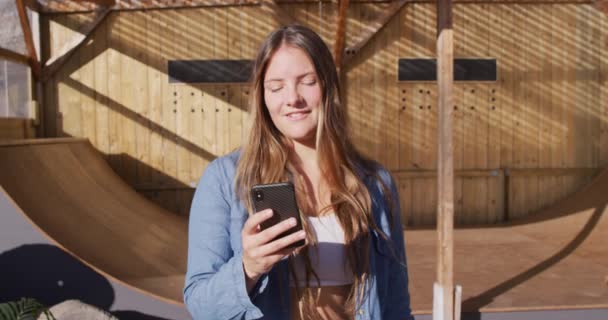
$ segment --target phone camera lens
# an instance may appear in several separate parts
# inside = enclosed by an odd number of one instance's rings
[[[258,191],[255,192],[255,197],[256,201],[262,201],[264,198],[263,192],[258,190]]]

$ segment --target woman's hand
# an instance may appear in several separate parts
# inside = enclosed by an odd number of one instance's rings
[[[273,213],[271,209],[267,209],[254,214],[246,221],[242,231],[243,265],[246,278],[247,290],[249,292],[263,274],[269,272],[276,263],[299,248],[288,248],[288,246],[305,238],[305,232],[302,230],[288,235],[273,241],[277,236],[287,231],[295,226],[296,222],[295,218],[290,218],[260,232],[260,223],[272,217]]]

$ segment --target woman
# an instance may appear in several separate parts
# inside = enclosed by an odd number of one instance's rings
[[[330,51],[319,36],[306,27],[292,25],[278,29],[265,39],[254,63],[250,104],[252,124],[248,140],[240,149],[210,163],[200,181],[195,194],[190,215],[188,266],[184,296],[186,304],[195,319],[410,319],[408,281],[398,196],[394,182],[387,171],[378,164],[366,160],[356,151],[347,134],[345,107],[341,103],[337,72]],[[290,181],[294,183],[304,229],[275,240],[276,236],[288,231],[296,223],[292,218],[261,231],[259,224],[273,216],[271,211],[253,212],[249,191],[254,184]],[[297,249],[289,245],[306,239],[306,245]]]

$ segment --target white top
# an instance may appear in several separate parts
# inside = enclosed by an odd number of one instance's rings
[[[315,233],[317,244],[308,246],[308,253],[312,266],[319,278],[321,286],[338,286],[352,284],[353,278],[351,268],[348,266],[345,245],[344,232],[335,214],[330,214],[317,217],[307,217],[311,228]],[[299,287],[305,287],[306,283],[306,272],[304,258],[297,254],[294,259],[294,267]],[[311,274],[309,284],[312,287],[318,287],[317,279]],[[290,286],[295,286],[293,283],[293,277],[290,276]]]

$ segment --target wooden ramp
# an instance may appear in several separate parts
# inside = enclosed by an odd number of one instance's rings
[[[605,319],[608,319],[608,170],[604,170],[585,188],[526,219],[506,225],[455,230],[455,283],[463,285],[463,311],[480,313],[514,311],[579,309],[584,308],[605,310]],[[429,313],[432,309],[432,284],[435,278],[436,230],[412,230],[405,232],[408,254],[409,273],[411,278],[412,306],[417,313]]]
[[[0,145],[0,183],[36,226],[69,252],[103,274],[169,301],[180,302],[186,263],[187,221],[158,207],[136,193],[114,173],[87,140],[71,139],[54,139]],[[608,310],[608,212],[608,169],[584,189],[527,219],[507,225],[460,229],[455,231],[455,281],[464,286],[463,311],[484,313],[514,311],[578,309],[584,308]],[[436,230],[412,230],[406,232],[412,308],[416,314],[429,313],[432,308],[432,284],[435,278]]]
[[[148,293],[166,301],[181,304],[187,253],[187,221],[155,205],[134,191],[115,174],[99,153],[86,139],[45,139],[0,144],[0,184],[32,222],[45,234],[61,247],[97,271],[136,289]]]

